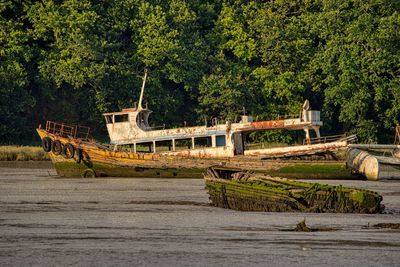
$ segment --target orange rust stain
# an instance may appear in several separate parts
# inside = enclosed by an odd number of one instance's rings
[[[126,108],[122,109],[122,112],[129,112],[136,111],[136,108]]]
[[[252,122],[251,125],[254,129],[269,129],[284,128],[284,120],[275,120],[271,121],[266,121]]]

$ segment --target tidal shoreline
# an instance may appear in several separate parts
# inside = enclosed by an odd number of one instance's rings
[[[25,168],[0,165],[0,265],[5,266],[31,265],[36,266],[50,265],[103,266],[115,265],[200,266],[208,265],[229,266],[265,266],[266,262],[269,266],[296,265],[311,265],[394,266],[400,261],[400,229],[380,227],[400,222],[400,182],[342,181],[328,180],[319,182],[337,185],[352,186],[374,190],[382,194],[386,208],[384,214],[340,214],[253,212],[241,212],[211,207],[202,179],[149,179],[143,178],[127,179],[123,178],[67,179],[58,177],[48,161],[49,167],[29,163]],[[293,232],[294,227],[305,218],[308,227],[317,230],[310,232]]]

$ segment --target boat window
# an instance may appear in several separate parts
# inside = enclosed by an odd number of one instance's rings
[[[224,135],[218,135],[220,136],[216,136],[216,145],[217,147],[226,146],[226,142],[225,137]]]
[[[191,149],[192,147],[192,139],[190,138],[186,139],[176,139],[175,142],[175,150],[184,150]]]
[[[113,123],[112,120],[112,115],[106,115],[105,117],[107,124],[109,124]]]
[[[211,140],[211,136],[208,136],[204,137],[198,137],[194,139],[195,141],[195,148],[198,148],[211,147],[212,143]]]
[[[168,151],[172,151],[172,140],[166,140],[164,141],[156,141],[156,151],[159,152]]]
[[[138,143],[136,146],[136,151],[138,152],[149,153],[153,152],[152,146],[153,148],[153,143],[151,142],[147,142],[145,143]]]
[[[123,114],[121,115],[115,115],[114,120],[115,118],[115,123],[123,122],[127,122],[128,120],[128,114]]]

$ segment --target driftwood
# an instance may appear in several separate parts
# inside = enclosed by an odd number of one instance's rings
[[[385,207],[381,204],[382,198],[378,193],[368,190],[304,182],[297,181],[248,172],[244,172],[224,169],[208,168],[205,175],[206,187],[208,191],[212,205],[219,207],[245,211],[297,212],[330,212],[353,213],[381,213]]]

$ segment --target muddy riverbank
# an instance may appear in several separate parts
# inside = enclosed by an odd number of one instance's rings
[[[0,164],[0,266],[35,265],[121,266],[144,265],[171,266],[192,265],[196,266],[213,265],[257,266],[276,265],[316,265],[395,266],[400,262],[400,229],[390,226],[400,223],[400,181],[384,182],[356,181],[320,181],[326,183],[353,186],[375,190],[382,194],[386,210],[384,214],[365,215],[359,214],[317,214],[240,212],[211,207],[202,179],[129,179],[125,178],[69,179],[57,178],[49,162],[37,164]],[[297,223],[305,219],[308,226],[316,231],[306,233],[293,231]]]

